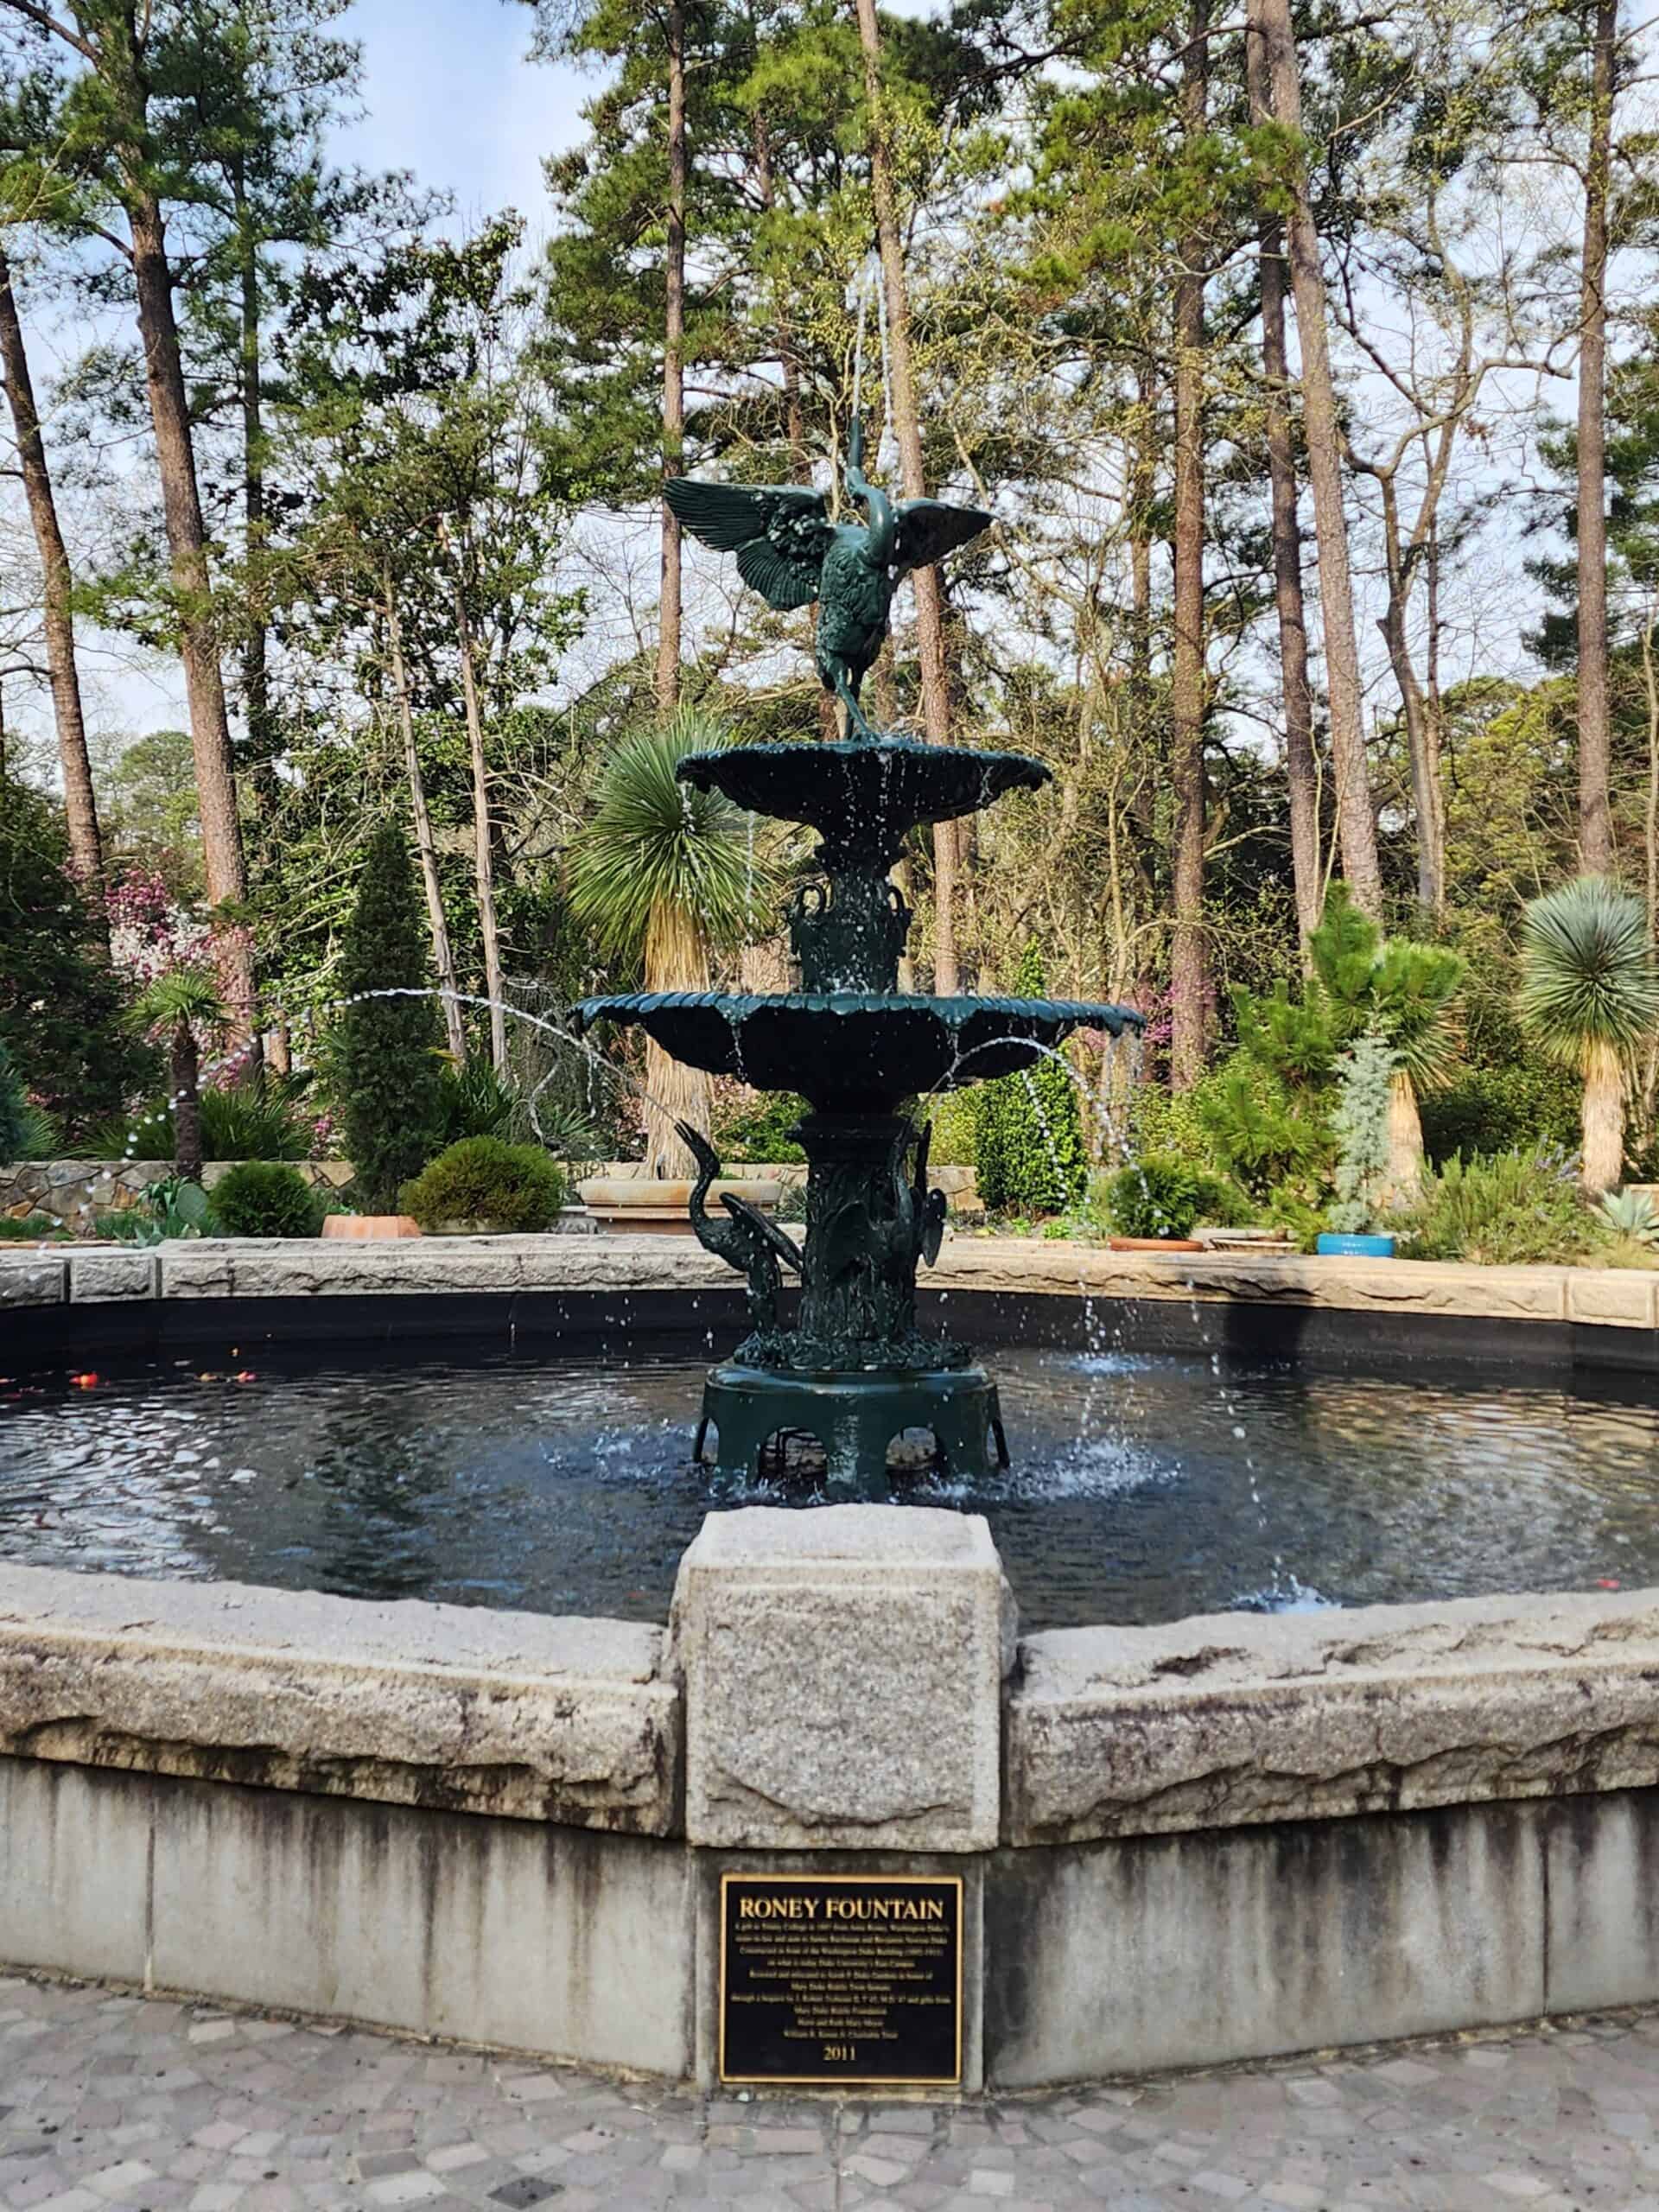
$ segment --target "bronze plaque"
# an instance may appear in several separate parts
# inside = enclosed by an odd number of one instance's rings
[[[961,1877],[727,1874],[721,1879],[720,2078],[728,2082],[955,2085],[962,2076],[963,1880]]]

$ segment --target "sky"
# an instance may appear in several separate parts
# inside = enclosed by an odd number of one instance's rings
[[[335,142],[338,156],[372,168],[410,168],[426,182],[450,191],[463,218],[514,206],[538,230],[546,207],[540,162],[546,155],[573,143],[581,133],[579,109],[596,81],[566,66],[527,61],[533,13],[521,0],[356,0],[340,28],[363,45],[367,114]]]

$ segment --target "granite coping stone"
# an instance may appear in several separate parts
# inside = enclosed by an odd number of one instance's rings
[[[1316,1310],[1546,1320],[1620,1329],[1652,1329],[1659,1319],[1659,1271],[1366,1260],[1241,1252],[1122,1254],[1060,1240],[950,1236],[922,1284],[931,1290],[1213,1304],[1237,1301]],[[162,1297],[181,1299],[480,1292],[621,1292],[737,1287],[734,1272],[690,1239],[621,1235],[588,1238],[550,1234],[388,1241],[205,1239],[164,1243],[146,1253]],[[110,1252],[65,1247],[62,1250],[0,1252],[0,1307],[136,1297],[133,1273],[113,1266]]]
[[[1006,1712],[1004,1840],[1016,1846],[1166,1834],[1458,1804],[1644,1788],[1659,1783],[1659,1590],[1628,1592],[1503,1597],[1277,1616],[1222,1613],[1150,1628],[1093,1627],[1041,1633],[1024,1640]]]
[[[679,1692],[659,1671],[663,1632],[648,1625],[409,1601],[370,1602],[220,1582],[155,1581],[0,1564],[0,1753],[181,1775],[647,1834],[670,1834],[677,1827],[681,1729]]]
[[[1001,1684],[1014,1656],[1014,1604],[984,1516],[922,1506],[839,1503],[803,1511],[758,1507],[709,1515],[681,1561],[672,1605],[670,1663],[683,1682],[686,1704],[686,1836],[694,1846],[791,1850],[832,1847],[952,1853],[988,1850],[998,1841]]]

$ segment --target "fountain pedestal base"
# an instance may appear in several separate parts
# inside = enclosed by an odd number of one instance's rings
[[[1009,1464],[996,1386],[981,1368],[970,1366],[931,1370],[791,1372],[729,1363],[714,1368],[708,1377],[695,1449],[700,1459],[709,1427],[718,1432],[714,1463],[720,1473],[754,1478],[770,1452],[782,1453],[797,1440],[815,1440],[824,1453],[829,1487],[851,1497],[884,1497],[889,1446],[900,1436],[920,1429],[931,1432],[937,1464],[954,1475],[974,1478]]]

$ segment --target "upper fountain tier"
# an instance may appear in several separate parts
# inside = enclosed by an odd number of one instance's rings
[[[882,737],[847,741],[760,745],[687,755],[677,767],[681,779],[759,813],[811,826],[823,839],[817,857],[828,882],[803,884],[792,904],[788,927],[803,988],[785,994],[648,993],[587,1000],[575,1010],[582,1028],[604,1019],[639,1026],[675,1059],[713,1073],[738,1076],[760,1090],[798,1090],[819,1114],[891,1116],[904,1098],[1025,1070],[1079,1027],[1118,1033],[1141,1024],[1137,1013],[1092,1002],[915,995],[895,988],[912,914],[888,874],[912,827],[978,811],[1013,789],[1039,789],[1050,777],[1042,762],[1016,753],[944,747]]]
[[[823,841],[818,857],[825,871],[884,874],[899,860],[912,827],[948,820],[985,809],[1011,790],[1037,790],[1050,780],[1051,772],[1041,761],[1019,753],[940,746],[882,736],[848,741],[766,743],[687,754],[677,766],[680,779],[703,790],[718,789],[737,804],[766,817],[803,823],[818,832]]]

